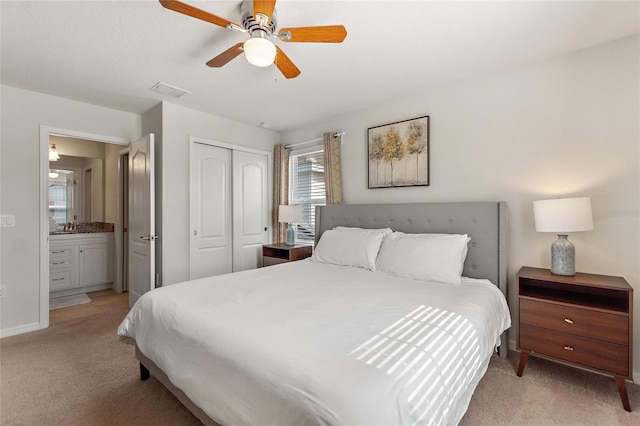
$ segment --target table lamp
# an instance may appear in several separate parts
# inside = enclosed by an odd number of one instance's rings
[[[285,244],[291,246],[295,245],[295,232],[292,224],[301,222],[302,218],[302,206],[286,205],[279,205],[279,222],[284,223],[288,223],[285,236]]]
[[[593,230],[593,223],[590,198],[585,196],[578,198],[565,198],[546,200],[534,201],[534,215],[536,231],[541,232],[555,232],[559,238],[551,245],[551,272],[556,275],[575,276],[575,247],[568,239],[568,233],[574,232]]]

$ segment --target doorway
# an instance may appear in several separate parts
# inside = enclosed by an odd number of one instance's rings
[[[49,150],[51,138],[68,138],[117,145],[124,147],[128,146],[131,141],[121,138],[45,126],[40,126],[40,194],[41,198],[40,205],[40,262],[39,266],[40,274],[40,292],[39,329],[47,328],[49,324],[50,263],[49,250],[50,209],[49,204]],[[118,274],[114,274],[114,288],[121,288],[122,284]],[[101,209],[104,211],[104,202],[92,203],[91,210]],[[116,254],[115,259],[119,259],[119,253],[123,250],[116,240],[115,249]],[[114,224],[114,232],[122,228],[121,220],[116,220]],[[116,184],[116,198],[122,198],[121,189]],[[77,203],[82,210],[87,208],[86,204]],[[96,178],[92,175],[91,180],[96,183]],[[88,222],[92,219],[83,218]],[[70,217],[77,217],[77,213]]]

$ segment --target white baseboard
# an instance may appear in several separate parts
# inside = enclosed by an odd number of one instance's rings
[[[2,338],[17,335],[39,330],[40,328],[40,323],[31,323],[33,324],[28,324],[12,328],[0,330],[0,338]]]

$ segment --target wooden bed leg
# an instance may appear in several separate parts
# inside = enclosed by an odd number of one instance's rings
[[[622,402],[623,407],[626,411],[631,412],[631,409],[628,397],[626,386],[626,382],[624,378],[615,375],[615,379],[619,395]]]
[[[143,381],[148,380],[150,377],[150,373],[148,369],[141,363],[140,364],[140,380]]]
[[[519,365],[517,373],[517,376],[520,377],[522,376],[523,372],[528,360],[529,356],[529,352],[523,351],[521,351]]]

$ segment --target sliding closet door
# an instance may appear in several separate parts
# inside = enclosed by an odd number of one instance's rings
[[[269,214],[268,157],[264,155],[235,150],[232,155],[233,159],[233,271],[252,269],[262,266],[262,245],[269,243]]]
[[[190,204],[191,212],[190,279],[212,276],[232,272],[233,268],[232,259],[232,196],[231,189],[232,175],[231,150],[204,144],[194,143],[191,147],[191,181]]]

